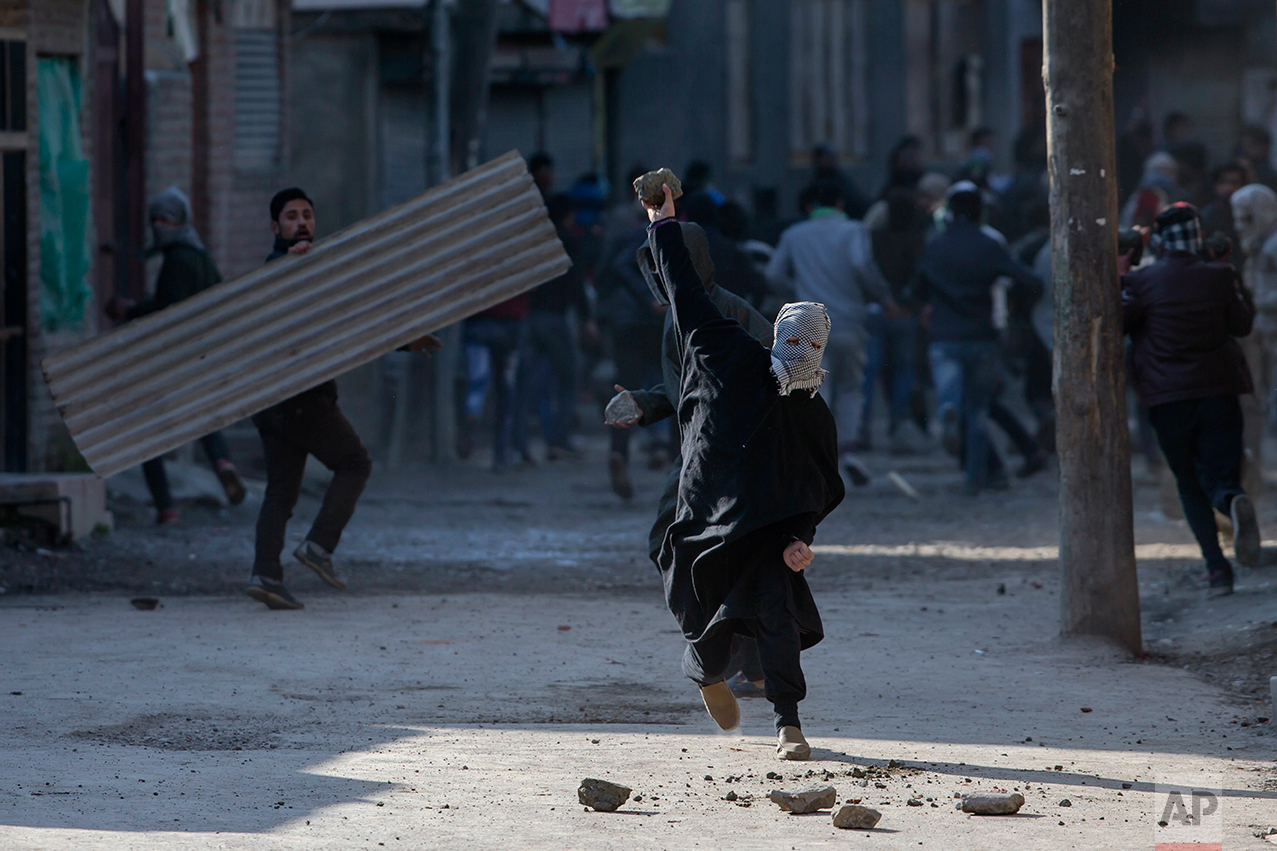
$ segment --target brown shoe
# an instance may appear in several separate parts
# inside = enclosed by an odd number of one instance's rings
[[[231,506],[236,506],[242,503],[246,497],[246,490],[242,480],[234,464],[228,460],[224,460],[217,462],[216,473]]]
[[[610,454],[608,467],[611,485],[614,492],[623,499],[631,499],[633,495],[633,489],[629,473],[627,459],[619,452],[614,452]]]
[[[799,728],[792,726],[784,726],[778,733],[778,740],[777,753],[779,758],[783,760],[809,760],[811,755],[811,749]]]
[[[701,687],[700,692],[705,706],[711,717],[722,730],[727,731],[735,730],[739,724],[739,707],[736,699],[725,681],[721,681],[710,685]]]

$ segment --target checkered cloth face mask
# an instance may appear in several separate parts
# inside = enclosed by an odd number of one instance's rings
[[[1195,218],[1189,221],[1181,222],[1162,227],[1153,237],[1156,249],[1161,252],[1178,251],[1198,254],[1203,250],[1204,238],[1202,232],[1200,219]]]
[[[795,390],[808,390],[813,397],[819,389],[827,372],[820,367],[829,334],[831,323],[823,304],[811,302],[785,304],[779,313],[775,325],[775,342],[771,352],[772,372],[778,383],[781,395],[787,395]]]

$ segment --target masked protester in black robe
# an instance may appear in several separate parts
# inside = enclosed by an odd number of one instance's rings
[[[670,301],[683,365],[677,417],[683,461],[675,519],[665,536],[658,559],[668,605],[688,642],[683,661],[684,672],[699,685],[708,711],[723,730],[734,729],[740,719],[737,704],[724,680],[730,660],[732,639],[738,633],[757,639],[767,698],[774,706],[781,759],[807,759],[811,750],[802,736],[796,705],[807,693],[799,653],[823,639],[822,621],[802,572],[812,561],[811,545],[817,524],[841,502],[845,489],[838,470],[837,436],[833,417],[817,393],[825,372],[819,366],[830,324],[823,305],[808,303],[785,305],[776,322],[775,347],[767,349],[733,320],[724,319],[706,293],[687,250],[678,224],[668,217],[674,207],[668,197],[660,211],[650,210],[649,244],[656,269]]]

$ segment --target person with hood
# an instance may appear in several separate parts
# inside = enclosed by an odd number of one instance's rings
[[[1277,193],[1262,183],[1254,183],[1241,188],[1229,197],[1234,223],[1243,258],[1243,280],[1255,300],[1256,314],[1254,331],[1242,343],[1250,369],[1255,391],[1251,396],[1243,397],[1243,409],[1246,420],[1247,474],[1244,481],[1250,492],[1259,493],[1259,472],[1262,465],[1263,436],[1277,410],[1273,397],[1273,371],[1277,364]]]
[[[116,297],[107,302],[106,314],[117,321],[128,321],[165,309],[221,282],[222,278],[216,264],[191,223],[191,207],[186,197],[177,187],[169,187],[151,199],[147,209],[152,231],[152,244],[147,256],[162,255],[163,259],[152,298],[139,303]],[[231,506],[238,505],[245,499],[246,491],[238,471],[231,460],[226,440],[219,430],[199,439]],[[161,525],[176,523],[179,515],[174,507],[164,461],[161,455],[144,463],[143,472],[157,511],[157,523]]]
[[[617,394],[606,407],[606,423],[619,431],[635,426],[650,427],[674,417],[677,412],[684,365],[672,316],[669,311],[669,301],[655,268],[651,250],[645,241],[630,263],[646,282],[653,303],[663,309],[660,368],[663,381],[649,389],[629,390],[618,383]],[[764,347],[771,348],[773,341],[773,326],[745,300],[716,283],[717,272],[706,235],[696,223],[681,223],[685,247],[709,298],[724,317],[737,322]],[[677,510],[682,458],[676,457],[658,503],[658,513],[649,535],[649,557],[659,566],[660,549]],[[752,639],[737,640],[733,665],[742,672],[730,685],[739,694],[754,694],[763,678]]]
[[[1160,214],[1155,221],[1153,243],[1159,255],[1157,261],[1121,276],[1124,332],[1131,337],[1131,376],[1137,394],[1146,407],[1166,462],[1176,480],[1184,514],[1205,559],[1211,596],[1232,594],[1234,577],[1231,565],[1220,548],[1214,511],[1231,518],[1236,561],[1248,567],[1259,566],[1261,547],[1255,509],[1241,483],[1244,420],[1238,397],[1252,392],[1251,375],[1237,339],[1251,333],[1255,315],[1255,303],[1232,265],[1202,260],[1203,238],[1197,209],[1186,203],[1177,203]]]
[[[797,705],[807,694],[799,654],[823,639],[823,625],[803,573],[815,557],[810,549],[817,525],[841,502],[845,491],[838,469],[836,424],[817,392],[826,375],[820,366],[830,329],[830,317],[819,303],[784,305],[776,321],[774,347],[766,349],[737,322],[724,317],[707,294],[674,216],[673,198],[667,184],[661,207],[649,206],[649,247],[659,283],[669,303],[683,372],[678,405],[678,423],[683,462],[675,517],[662,542],[659,561],[667,603],[688,642],[683,657],[683,672],[699,686],[707,711],[723,731],[739,724],[739,709],[726,681],[734,634],[746,634],[757,640],[767,699],[773,704],[780,759],[809,759],[812,752],[802,733]]]

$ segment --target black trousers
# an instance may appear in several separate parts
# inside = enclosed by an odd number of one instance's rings
[[[163,457],[159,456],[146,462],[142,466],[145,479],[157,511],[161,512],[172,508],[173,502]],[[210,464],[216,473],[218,463],[229,458],[229,449],[225,439],[219,430],[199,438]]]
[[[773,555],[759,560],[753,570],[751,594],[755,617],[719,621],[699,641],[687,643],[682,664],[685,675],[702,686],[722,681],[731,671],[734,639],[740,634],[756,639],[758,660],[764,682],[765,697],[773,704],[777,731],[784,726],[800,727],[797,709],[799,701],[806,697],[806,682],[801,667],[801,640],[797,621],[788,606],[789,594],[787,586],[789,569],[781,560]]]
[[[254,574],[279,581],[283,575],[280,557],[285,541],[286,527],[299,496],[308,455],[313,455],[334,474],[307,538],[330,552],[336,548],[371,472],[371,462],[368,452],[340,410],[334,396],[307,393],[265,411],[252,418],[262,439],[266,459],[267,485],[257,524]]]
[[[1242,411],[1237,396],[1217,396],[1202,399],[1149,406],[1149,419],[1157,435],[1159,447],[1175,477],[1185,517],[1198,542],[1209,570],[1232,570],[1221,549],[1213,509],[1228,515],[1233,497],[1244,494],[1240,481],[1244,448]]]

